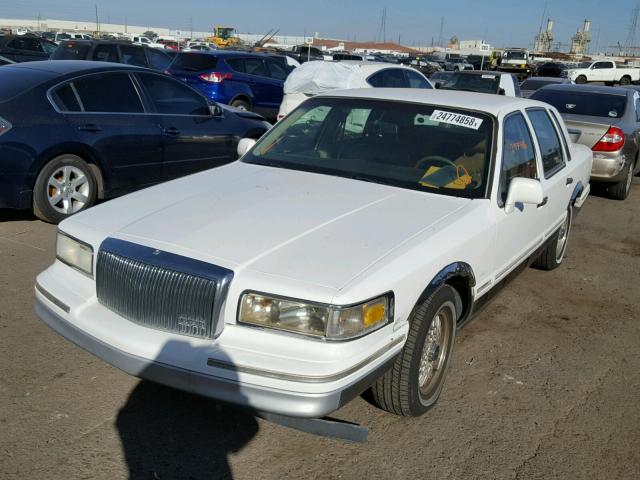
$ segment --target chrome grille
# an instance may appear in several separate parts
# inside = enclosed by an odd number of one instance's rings
[[[219,319],[221,309],[233,273],[229,270],[208,263],[116,239],[109,239],[104,241],[99,250],[96,269],[96,279],[97,297],[101,304],[130,321],[156,329],[202,338],[214,338],[221,332],[223,324]]]

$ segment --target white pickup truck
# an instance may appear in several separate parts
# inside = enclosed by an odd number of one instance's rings
[[[612,85],[616,83],[623,85],[629,85],[630,83],[640,81],[640,69],[632,67],[618,66],[614,61],[598,61],[594,62],[586,62],[577,66],[580,68],[570,69],[563,72],[563,75],[578,84],[584,84],[590,82],[603,82],[608,85]]]

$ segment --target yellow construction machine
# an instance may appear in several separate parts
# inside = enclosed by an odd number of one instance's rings
[[[217,25],[214,28],[214,35],[207,38],[206,39],[207,42],[211,42],[216,44],[218,48],[224,48],[236,45],[238,43],[238,39],[235,35],[236,31],[234,27],[228,27]]]

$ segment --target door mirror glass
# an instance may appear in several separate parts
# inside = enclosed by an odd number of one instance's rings
[[[241,157],[251,149],[256,142],[256,140],[255,139],[247,138],[242,138],[239,142],[237,147],[237,151],[238,157]]]
[[[511,180],[505,205],[505,213],[509,214],[513,212],[516,207],[516,203],[525,204],[540,205],[543,201],[543,192],[541,184],[539,180],[535,179],[516,177]]]
[[[439,81],[436,81],[434,85],[435,89],[440,89],[442,87],[443,83]]]
[[[212,116],[217,117],[223,116],[223,109],[217,103],[211,102],[213,103],[209,103],[209,109]]]

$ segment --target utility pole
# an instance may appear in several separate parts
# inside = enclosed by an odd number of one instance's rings
[[[97,4],[95,4],[95,8],[96,26],[96,30],[99,34],[100,30],[99,20],[98,13],[98,8]]]
[[[191,16],[190,19],[190,39],[193,40],[193,20]]]
[[[37,28],[39,32],[40,30],[40,24],[41,16],[40,12],[38,12],[37,19]]]
[[[444,17],[441,17],[440,33],[439,34],[438,46],[442,47],[443,45],[443,35],[444,21]]]

